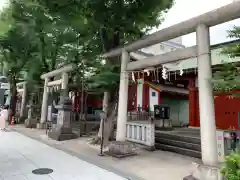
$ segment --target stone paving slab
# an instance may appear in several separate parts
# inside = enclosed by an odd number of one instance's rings
[[[48,138],[45,133],[45,131],[33,129],[27,129],[21,126],[15,126],[14,130],[34,139],[42,142],[62,151],[66,152],[86,161],[96,165],[102,168],[106,169],[119,175],[133,180],[182,180],[184,176],[190,175],[194,168],[193,162],[198,162],[201,160],[193,158],[169,152],[161,151],[157,151],[151,152],[143,150],[139,151],[137,156],[120,159],[113,158],[108,156],[100,157],[98,156],[99,152],[99,146],[90,145],[88,141],[90,139],[81,137],[82,138],[66,141],[59,142]]]
[[[57,149],[51,147],[38,141],[29,138],[23,135],[16,132],[4,132],[0,131],[0,179],[3,180],[125,180],[127,179],[120,176],[101,168],[80,159]],[[48,168],[53,169],[53,173],[46,175],[36,175],[32,173],[33,170],[39,168]]]

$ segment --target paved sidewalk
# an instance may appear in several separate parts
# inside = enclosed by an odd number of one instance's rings
[[[35,140],[29,138],[23,135],[16,132],[4,132],[0,131],[0,180],[126,180],[126,179],[106,170],[84,161],[78,158],[44,144]],[[53,172],[47,175],[36,175],[32,173],[33,170],[39,168],[49,168],[53,170]]]
[[[121,176],[126,177],[132,180],[182,180],[185,176],[190,174],[196,167],[191,164],[194,162],[200,162],[199,159],[192,158],[174,153],[161,151],[157,151],[151,152],[143,150],[138,150],[138,155],[136,156],[122,159],[118,159],[107,156],[101,157],[98,156],[99,150],[99,146],[90,145],[88,141],[90,139],[81,137],[77,139],[59,142],[60,141],[55,141],[47,137],[44,130],[28,129],[21,125],[19,126],[15,126],[14,129],[24,135],[49,145],[50,146],[73,155],[90,163],[98,166]]]

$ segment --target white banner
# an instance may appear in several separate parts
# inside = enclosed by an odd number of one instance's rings
[[[217,148],[218,158],[219,162],[223,162],[224,160],[225,155],[224,140],[224,131],[217,130],[216,132],[217,144]]]

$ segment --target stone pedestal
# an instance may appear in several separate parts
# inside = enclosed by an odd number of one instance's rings
[[[191,175],[184,177],[183,180],[221,180],[223,179],[220,173],[220,169],[217,167],[208,166],[201,164],[195,164],[195,166]]]
[[[138,154],[135,151],[134,145],[132,143],[125,141],[121,142],[123,141],[113,141],[115,142],[111,142],[110,146],[109,144],[109,149],[107,153],[108,154],[114,157],[121,158],[132,156]]]
[[[71,122],[71,117],[72,101],[67,97],[61,97],[61,99],[59,105],[55,107],[58,109],[57,124],[56,126],[52,128],[52,129],[48,134],[49,137],[55,140],[60,141],[72,139],[77,138],[77,134],[76,136],[72,131]]]
[[[27,117],[28,118],[27,116],[26,116],[21,116],[20,118],[19,116],[18,123],[24,123]]]
[[[36,126],[37,129],[46,129],[47,128],[47,124],[45,122],[43,123],[37,123]]]
[[[172,130],[173,129],[172,125],[172,121],[169,119],[160,119],[158,120],[154,120],[155,127],[159,130]]]
[[[48,134],[49,137],[55,140],[60,141],[68,140],[72,139],[77,138],[77,134],[76,136],[72,131],[72,128],[65,127],[60,125],[56,125],[56,127],[53,127],[53,128]]]
[[[28,114],[28,116],[24,123],[26,128],[36,128],[37,120],[37,119],[33,117],[33,106],[31,105],[29,105]]]
[[[37,120],[38,119],[29,119],[29,118],[25,120],[25,127],[28,128],[36,128]]]

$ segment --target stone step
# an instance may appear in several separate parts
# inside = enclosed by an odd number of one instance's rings
[[[158,143],[156,143],[155,146],[156,149],[166,151],[172,152],[188,156],[196,158],[201,158],[201,153],[198,151],[196,151],[188,149],[178,147],[164,144]]]
[[[176,131],[180,131],[189,132],[199,132],[200,134],[200,129],[190,128],[175,128]]]
[[[156,143],[164,144],[167,145],[174,146],[187,149],[193,150],[201,152],[201,146],[198,144],[181,141],[179,141],[172,139],[167,139],[156,137],[155,140]]]
[[[192,135],[185,135],[181,134],[177,135],[177,134],[168,133],[157,131],[155,133],[155,138],[159,138],[172,140],[185,142],[195,144],[201,145],[201,142],[200,137]]]
[[[174,133],[181,135],[179,134],[183,135],[187,135],[192,136],[192,135],[196,137],[200,137],[200,131],[196,130],[178,130]]]
[[[80,125],[78,126],[70,126],[74,129],[80,129]]]

